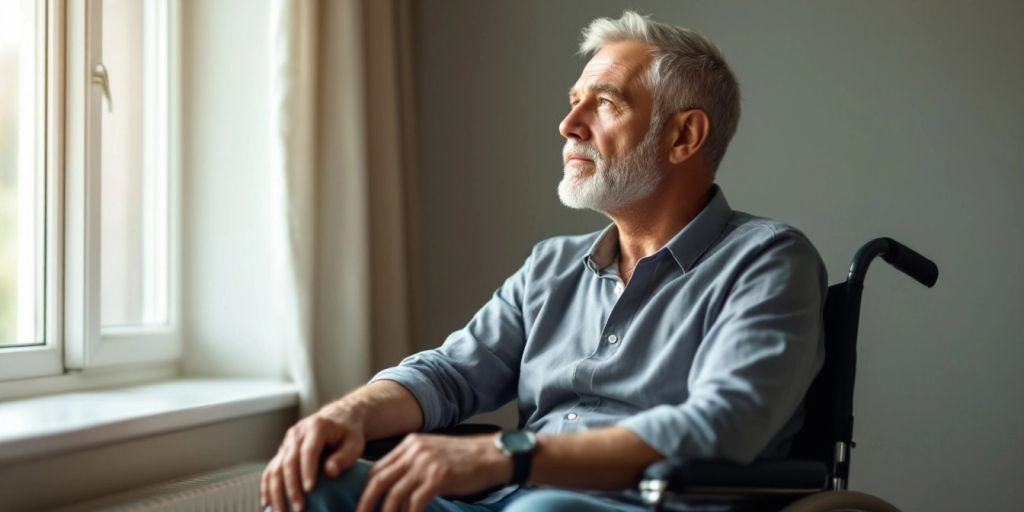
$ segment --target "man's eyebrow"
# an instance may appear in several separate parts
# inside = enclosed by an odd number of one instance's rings
[[[620,89],[610,84],[605,84],[600,83],[587,86],[587,90],[592,93],[598,94],[602,93],[607,94],[621,100],[625,100],[625,96]],[[568,92],[568,95],[570,99],[579,95],[578,91],[575,87],[571,87]]]

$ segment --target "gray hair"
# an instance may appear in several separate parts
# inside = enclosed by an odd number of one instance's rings
[[[654,59],[644,78],[655,99],[655,112],[658,118],[666,119],[679,110],[700,109],[708,115],[711,125],[706,145],[706,158],[712,170],[716,170],[737,127],[740,114],[740,93],[737,81],[718,48],[703,35],[690,30],[653,21],[649,17],[625,10],[619,19],[597,18],[584,30],[580,51],[583,56],[595,53],[607,44],[624,41],[642,42],[653,48]]]

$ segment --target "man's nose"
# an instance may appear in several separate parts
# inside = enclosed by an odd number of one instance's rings
[[[573,107],[559,125],[559,132],[564,138],[569,139],[588,140],[591,134],[583,115],[582,109],[577,107]]]

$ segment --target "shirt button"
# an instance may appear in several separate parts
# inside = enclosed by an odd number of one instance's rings
[[[624,290],[624,286],[620,283],[619,283],[615,285],[614,290],[617,295],[621,295],[622,294]]]
[[[566,419],[571,420],[576,420],[578,417],[579,416],[575,413],[569,413],[566,415]]]
[[[618,337],[614,334],[612,334],[607,337],[607,341],[611,344],[616,344],[618,341]]]

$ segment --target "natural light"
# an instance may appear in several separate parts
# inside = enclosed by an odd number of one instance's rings
[[[0,11],[7,15],[0,17],[0,69],[11,70],[12,74],[0,82],[0,345],[29,344],[40,342],[41,326],[42,268],[41,261],[43,234],[43,193],[39,140],[40,134],[39,117],[42,64],[39,58],[39,39],[36,27],[41,26],[36,3],[30,0],[1,0]]]

